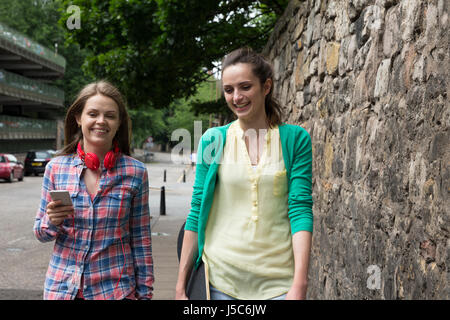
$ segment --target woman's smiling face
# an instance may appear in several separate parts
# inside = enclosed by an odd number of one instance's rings
[[[232,111],[239,119],[248,121],[265,115],[265,96],[269,93],[271,85],[271,81],[269,78],[262,86],[258,77],[254,75],[251,64],[247,63],[239,63],[229,66],[222,72],[222,83],[224,94],[227,104]]]
[[[110,148],[113,140],[120,125],[119,108],[114,100],[103,95],[98,94],[88,99],[86,102],[82,112],[77,118],[78,125],[81,125],[84,141],[84,147],[88,146],[105,147]]]

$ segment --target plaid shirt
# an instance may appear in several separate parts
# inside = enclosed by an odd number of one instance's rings
[[[76,155],[56,157],[48,163],[44,176],[41,200],[34,227],[34,233],[39,241],[44,242],[56,240],[46,276],[44,295],[44,299],[74,299],[80,289],[86,299],[151,299],[154,281],[149,208],[148,201],[148,175],[144,164],[130,157],[121,154],[116,163],[114,168],[108,171],[103,168],[98,191],[92,200],[81,177],[85,165]],[[49,190],[69,190],[75,210],[75,219],[68,218],[58,227],[50,222],[46,213],[46,206],[51,200]]]

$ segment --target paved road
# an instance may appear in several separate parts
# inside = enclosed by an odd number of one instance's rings
[[[31,299],[42,299],[43,285],[48,264],[53,247],[53,243],[41,243],[35,238],[32,230],[37,209],[39,204],[42,181],[42,177],[25,177],[23,182],[15,181],[11,183],[0,181],[0,300]],[[155,162],[147,165],[149,174],[150,194],[149,200],[152,219],[153,247],[154,255],[165,255],[171,260],[155,258],[155,274],[157,281],[155,285],[155,298],[170,299],[173,293],[170,288],[174,287],[175,274],[167,279],[169,275],[157,273],[163,273],[167,263],[171,268],[170,275],[175,272],[176,254],[175,234],[188,212],[192,190],[193,175],[188,166],[173,164],[170,160],[170,155],[155,153]],[[163,184],[166,188],[166,216],[159,216],[160,194],[160,188]],[[184,168],[186,172],[186,183],[181,182]],[[166,183],[163,182],[164,169],[167,169]],[[165,252],[167,247],[170,247],[170,253]],[[161,289],[160,293],[156,294],[157,288]]]

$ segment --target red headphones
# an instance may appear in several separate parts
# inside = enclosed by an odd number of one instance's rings
[[[85,164],[88,168],[92,170],[96,170],[99,168],[100,164],[99,160],[96,154],[92,153],[85,153],[82,149],[80,141],[77,146],[77,153],[80,158]],[[109,170],[114,167],[116,161],[120,150],[119,149],[117,141],[114,141],[114,147],[112,151],[108,151],[104,159],[104,167]]]

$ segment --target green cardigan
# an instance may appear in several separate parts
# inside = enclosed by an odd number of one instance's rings
[[[313,232],[312,194],[312,149],[310,136],[306,130],[299,126],[287,124],[280,124],[279,129],[283,157],[288,176],[288,213],[292,234],[302,230]],[[186,221],[185,230],[193,231],[198,233],[198,258],[196,262],[196,268],[200,265],[202,253],[204,248],[205,232],[209,214],[213,201],[218,169],[221,161],[227,133],[230,124],[224,126],[210,128],[204,133],[199,142],[196,173],[191,204],[191,209]]]

